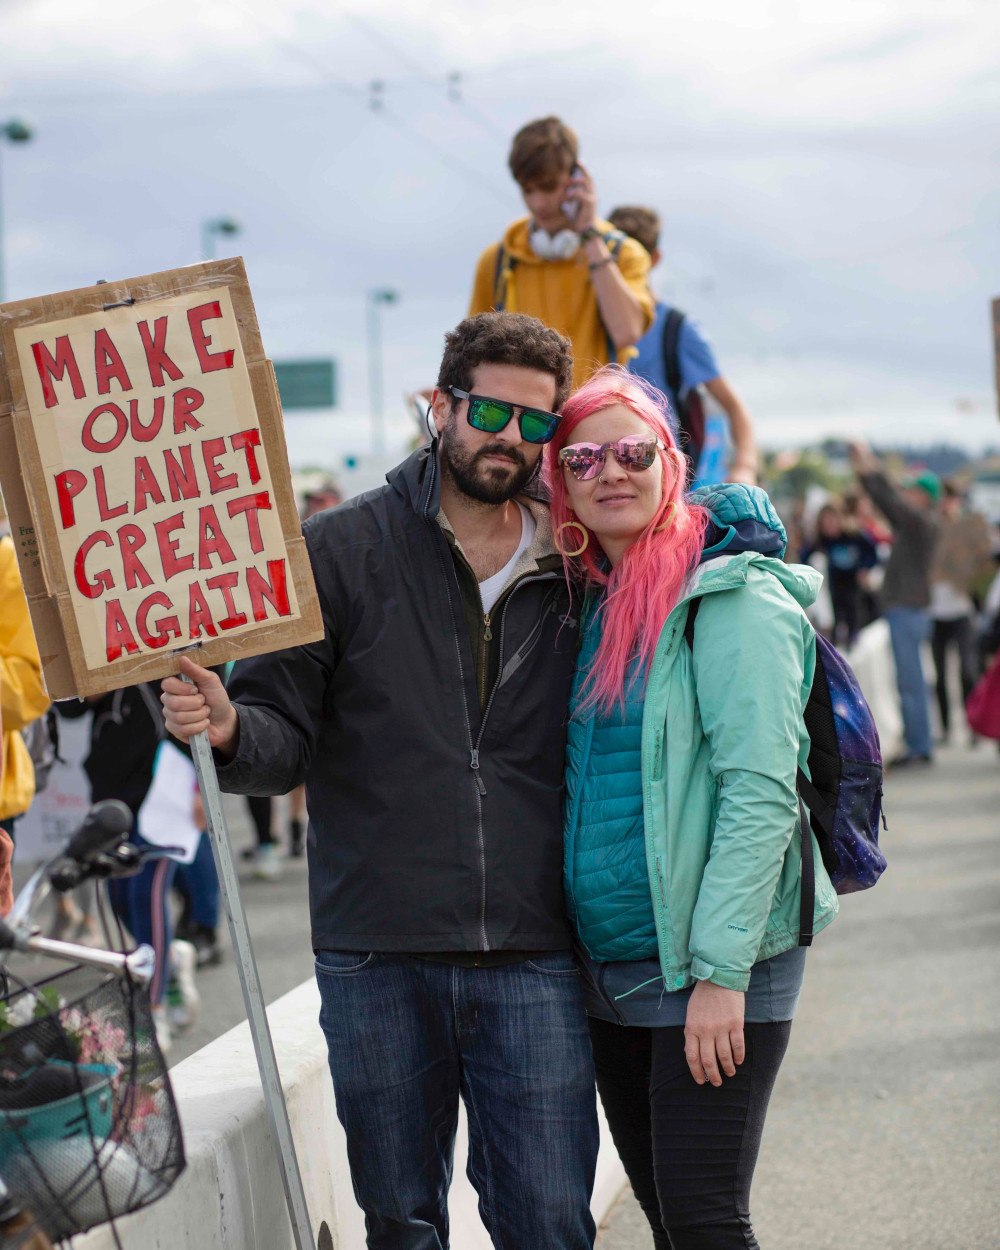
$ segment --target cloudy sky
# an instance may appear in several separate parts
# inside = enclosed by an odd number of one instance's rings
[[[464,314],[476,257],[520,211],[504,162],[511,133],[530,118],[556,111],[577,129],[605,211],[620,201],[653,203],[664,218],[666,259],[654,277],[660,292],[703,321],[727,375],[749,401],[765,443],[777,449],[833,433],[864,433],[877,441],[953,440],[974,449],[999,442],[988,299],[1000,294],[1000,130],[1000,7],[991,0],[711,0],[601,4],[511,0],[328,0],[0,0],[0,122],[22,115],[37,128],[34,141],[0,150],[6,297],[19,298],[192,263],[199,258],[201,221],[224,213],[241,222],[241,236],[223,246],[246,260],[266,347],[274,359],[334,355],[341,371],[341,407],[330,416],[287,418],[293,461],[317,463],[366,439],[365,297],[371,287],[391,286],[401,300],[384,314],[386,396],[395,434],[406,431],[399,395],[433,379],[443,332]],[[383,82],[381,110],[371,109],[371,82]]]

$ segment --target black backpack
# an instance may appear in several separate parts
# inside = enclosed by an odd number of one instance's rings
[[[680,447],[688,460],[688,483],[694,480],[704,444],[706,420],[704,402],[698,387],[692,387],[683,393],[678,349],[679,335],[685,319],[685,314],[671,307],[664,323],[662,339],[662,350],[667,383],[670,391],[675,398],[680,436]]]

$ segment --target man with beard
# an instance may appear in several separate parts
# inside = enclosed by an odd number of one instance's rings
[[[387,485],[310,519],[304,528],[326,626],[324,641],[238,662],[227,693],[215,677],[183,658],[198,691],[171,677],[163,682],[167,727],[182,739],[207,728],[226,791],[272,796],[306,783],[312,942],[339,1118],[345,1126],[354,1190],[366,1216],[369,1246],[385,1250],[441,1250],[448,1245],[447,1198],[460,1097],[468,1108],[470,1173],[494,1245],[579,1250],[592,1245],[595,1231],[589,1208],[598,1143],[592,1059],[563,901],[561,811],[565,718],[575,654],[575,616],[537,478],[542,445],[553,436],[573,373],[569,343],[534,318],[502,312],[471,316],[448,335],[432,406],[438,437],[389,474]]]

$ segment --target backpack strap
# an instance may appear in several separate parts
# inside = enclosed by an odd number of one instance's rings
[[[626,237],[623,232],[616,230],[611,230],[601,235],[614,263],[618,264],[618,256]],[[617,351],[612,338],[601,317],[601,323],[605,333],[606,349],[609,363],[617,363]]]
[[[799,935],[798,945],[804,947],[811,946],[813,939],[815,892],[815,870],[813,837],[808,814],[800,793],[798,799],[801,835],[801,873]]]
[[[689,600],[688,610],[688,614],[684,630],[684,638],[693,654],[695,621],[701,602],[701,597],[697,597]]]
[[[797,769],[797,793],[800,821],[801,843],[801,884],[798,946],[811,947],[813,936],[815,896],[815,867],[812,831],[804,797],[808,800],[813,811],[818,813],[822,807],[820,796],[802,770]],[[695,623],[702,598],[697,596],[689,601],[687,618],[684,630],[685,640],[693,655]]]
[[[828,807],[819,791],[800,768],[797,774],[797,790],[804,800],[813,820],[819,825],[821,830],[832,840],[833,834],[833,810]]]
[[[507,298],[507,290],[510,277],[516,260],[510,255],[503,242],[499,242],[497,252],[494,277],[494,290],[493,311],[504,311]]]
[[[670,308],[664,323],[662,338],[662,350],[667,384],[679,406],[682,381],[678,349],[680,331],[685,320],[685,314],[674,308]],[[676,414],[680,420],[680,413]]]

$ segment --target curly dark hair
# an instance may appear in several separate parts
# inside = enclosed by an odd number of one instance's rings
[[[473,387],[472,373],[480,364],[507,364],[534,369],[551,374],[556,382],[555,412],[560,409],[570,391],[573,369],[571,344],[567,339],[535,318],[526,315],[502,311],[481,313],[467,318],[445,336],[445,348],[437,381],[438,388],[445,391],[452,386],[468,391]]]

